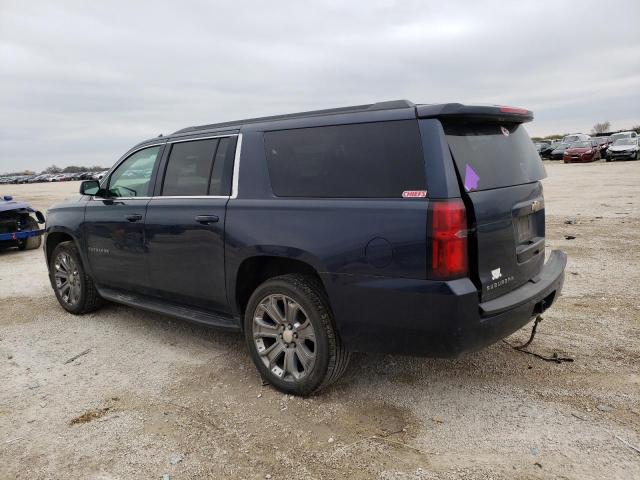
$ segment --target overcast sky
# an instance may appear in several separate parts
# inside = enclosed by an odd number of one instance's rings
[[[192,125],[252,117],[405,98],[417,103],[459,102],[516,105],[533,109],[536,119],[527,128],[532,135],[589,131],[594,123],[609,120],[615,130],[640,124],[640,1],[422,1],[365,0],[359,1],[213,1],[149,2],[146,8],[130,0],[99,2],[0,0],[0,172],[71,164],[111,166],[120,155],[138,141]]]

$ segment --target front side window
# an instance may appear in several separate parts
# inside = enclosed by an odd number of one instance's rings
[[[394,121],[307,128],[267,132],[264,136],[266,155],[272,188],[275,195],[282,197],[367,198],[401,198],[405,190],[426,190],[425,169],[417,120],[412,120]]]
[[[152,172],[160,150],[161,146],[154,146],[136,152],[119,165],[111,176],[109,180],[108,192],[110,197],[143,197],[149,195],[150,183]]]

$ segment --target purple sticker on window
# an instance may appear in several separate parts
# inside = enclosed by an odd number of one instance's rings
[[[467,191],[470,191],[478,188],[478,182],[480,178],[472,168],[468,165],[466,166],[465,175],[464,186]]]

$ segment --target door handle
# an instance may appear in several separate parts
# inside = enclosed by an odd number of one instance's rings
[[[195,217],[195,221],[204,225],[208,225],[219,222],[219,217],[216,215],[199,215]]]
[[[136,222],[142,220],[142,215],[140,214],[129,214],[131,215],[126,215],[125,218],[130,222]]]

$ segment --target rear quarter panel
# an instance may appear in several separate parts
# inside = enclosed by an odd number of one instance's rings
[[[426,245],[427,199],[312,199],[275,197],[272,192],[264,151],[263,133],[255,128],[243,130],[243,142],[239,170],[239,195],[228,202],[225,236],[228,299],[235,299],[237,271],[240,265],[247,258],[264,255],[281,256],[302,261],[313,267],[321,275],[333,306],[341,304],[333,295],[341,295],[345,290],[332,288],[326,282],[336,282],[339,276],[384,277],[424,279],[426,274]],[[341,318],[340,312],[335,311],[338,322]]]

